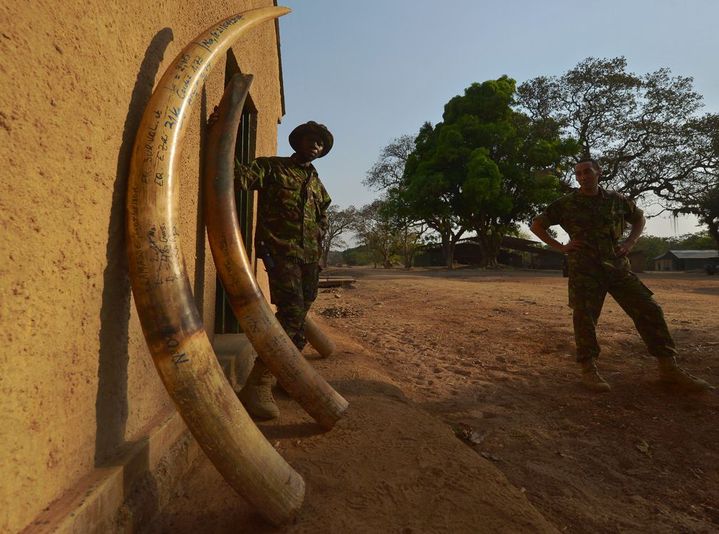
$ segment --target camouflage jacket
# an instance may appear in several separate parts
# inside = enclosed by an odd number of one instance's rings
[[[643,213],[632,200],[619,193],[599,188],[599,194],[595,196],[586,196],[576,191],[557,200],[548,206],[538,219],[548,226],[559,224],[571,238],[584,241],[587,247],[568,254],[570,277],[573,272],[590,272],[600,268],[611,269],[629,269],[629,260],[625,257],[618,257],[616,253],[618,242],[624,232],[627,223],[634,224],[640,220]]]
[[[319,262],[321,242],[327,228],[327,209],[332,201],[319,178],[316,169],[311,164],[306,167],[298,165],[290,157],[261,157],[256,159],[249,165],[235,164],[235,188],[260,190],[258,202],[258,226],[255,238],[255,244],[259,257],[268,254],[272,257],[292,257],[308,263]]]

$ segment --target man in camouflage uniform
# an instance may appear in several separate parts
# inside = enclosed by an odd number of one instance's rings
[[[677,366],[675,344],[670,334],[661,308],[652,296],[652,292],[631,271],[627,255],[635,245],[644,228],[645,220],[643,213],[632,200],[618,193],[606,190],[598,186],[601,169],[595,160],[582,160],[576,165],[575,174],[580,186],[578,190],[559,199],[547,207],[545,211],[533,220],[531,230],[549,246],[568,255],[569,281],[569,304],[573,311],[573,318],[577,360],[582,366],[582,383],[593,391],[610,391],[610,385],[599,375],[595,362],[600,352],[595,330],[606,294],[610,294],[633,321],[650,354],[657,358],[661,380],[695,391],[711,389],[709,384],[688,374]],[[549,227],[558,223],[571,238],[567,245],[556,241],[547,231]],[[625,241],[619,244],[627,222],[631,225],[631,232]]]
[[[289,135],[289,142],[295,152],[289,157],[258,157],[249,166],[235,165],[235,188],[259,190],[258,207],[258,226],[255,239],[257,255],[264,260],[269,279],[271,302],[277,306],[276,317],[297,348],[301,351],[306,343],[304,328],[306,314],[317,295],[319,279],[321,243],[327,228],[327,209],[332,201],[319,178],[312,161],[327,154],[333,146],[333,136],[324,125],[311,121],[296,127]],[[258,358],[239,396],[248,412],[258,419],[272,419],[280,414],[272,394],[273,376],[262,361]]]

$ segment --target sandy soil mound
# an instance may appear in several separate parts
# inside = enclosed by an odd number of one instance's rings
[[[345,416],[331,432],[325,432],[309,418],[297,404],[279,391],[275,395],[282,411],[281,420],[260,425],[262,431],[288,461],[304,476],[307,486],[305,504],[294,524],[278,529],[269,526],[229,487],[204,457],[194,467],[172,503],[147,531],[182,533],[213,532],[399,532],[552,532],[556,531],[491,462],[476,454],[458,439],[450,427],[417,407],[395,384],[377,369],[362,347],[324,324],[326,330],[338,344],[338,353],[330,359],[319,359],[315,351],[307,349],[307,356],[319,370],[351,404]]]

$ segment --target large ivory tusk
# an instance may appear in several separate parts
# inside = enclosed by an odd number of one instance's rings
[[[305,322],[305,334],[308,341],[318,352],[324,359],[332,355],[336,350],[336,345],[332,339],[323,332],[319,326],[309,314],[307,314]]]
[[[341,416],[348,404],[314,369],[302,356],[279,324],[257,284],[244,247],[236,212],[234,186],[235,144],[244,102],[252,76],[234,75],[218,107],[218,119],[208,133],[206,144],[206,158],[204,170],[204,211],[210,245],[218,272],[236,317],[260,357],[277,377],[281,385],[323,427],[330,429]]]
[[[223,374],[212,348],[193,298],[179,242],[177,164],[190,109],[212,66],[238,37],[255,24],[276,18],[289,12],[287,8],[271,7],[246,12],[226,19],[202,33],[180,53],[163,76],[148,103],[136,136],[128,181],[127,210],[127,225],[129,264],[134,297],[144,333],[159,374],[187,425],[209,458],[233,488],[250,502],[271,522],[279,524],[291,518],[301,506],[304,496],[304,482],[265,439],[245,411]]]

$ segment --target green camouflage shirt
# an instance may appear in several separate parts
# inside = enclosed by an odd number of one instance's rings
[[[321,241],[327,229],[327,209],[332,201],[319,178],[316,169],[311,164],[305,167],[298,165],[289,157],[261,157],[256,159],[249,165],[235,164],[235,188],[260,190],[258,202],[258,225],[255,241],[259,256],[268,253],[273,257],[293,257],[308,263],[319,261]]]
[[[587,196],[575,191],[551,203],[538,218],[546,227],[559,224],[571,238],[584,241],[587,247],[568,254],[570,271],[591,271],[601,267],[613,269],[629,269],[629,262],[627,258],[617,256],[616,249],[626,227],[626,223],[635,224],[641,219],[643,213],[632,200],[619,193],[599,188],[599,194],[595,196]]]

